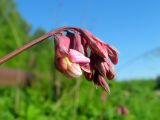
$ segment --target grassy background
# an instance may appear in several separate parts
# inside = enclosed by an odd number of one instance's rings
[[[156,81],[152,80],[141,80],[122,82],[118,82],[114,81],[110,84],[111,88],[111,95],[106,94],[100,89],[96,89],[93,84],[89,84],[89,82],[85,80],[81,79],[76,80],[67,80],[69,84],[63,84],[63,87],[61,89],[61,93],[57,99],[56,97],[53,88],[49,81],[39,81],[35,82],[35,84],[30,87],[18,88],[0,88],[0,95],[1,96],[0,103],[0,119],[13,120],[16,118],[22,120],[51,120],[49,119],[61,120],[65,119],[66,120],[143,120],[159,120],[160,102],[160,91],[155,89],[155,85]],[[127,107],[129,111],[129,115],[120,115],[116,112],[119,105]]]

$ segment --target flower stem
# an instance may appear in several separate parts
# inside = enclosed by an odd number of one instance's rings
[[[0,59],[0,64],[1,64],[9,60],[15,56],[28,49],[37,44],[42,42],[48,38],[56,34],[57,33],[61,32],[62,30],[66,28],[67,27],[63,27],[59,28],[44,35],[32,41],[17,49],[8,54],[1,58]]]
[[[43,41],[47,38],[50,37],[49,34],[46,34],[30,42],[23,46],[18,49],[15,50],[1,58],[0,59],[0,64],[1,64],[7,61],[17,55],[31,47]]]
[[[66,27],[62,27],[54,30],[36,39],[32,41],[17,49],[8,54],[3,57],[0,58],[0,64],[1,64],[9,60],[22,52],[28,49],[37,44],[42,42],[48,38],[55,35],[56,34],[61,32],[65,30],[70,30],[68,29],[73,30],[75,30],[80,32],[85,35],[85,37],[89,38],[89,36],[85,34],[83,30],[79,28],[75,27],[71,27],[65,26]]]

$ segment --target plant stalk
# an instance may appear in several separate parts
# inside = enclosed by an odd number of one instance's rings
[[[48,38],[55,35],[56,34],[61,32],[62,31],[71,29],[69,30],[76,30],[80,32],[85,35],[85,37],[89,38],[89,36],[84,33],[84,31],[79,28],[75,27],[70,27],[64,26],[66,27],[62,27],[54,30],[36,39],[32,41],[17,49],[8,54],[3,57],[0,58],[0,65],[5,62],[9,60],[22,52],[30,48],[35,45],[37,45],[37,44],[42,42]]]
[[[0,64],[1,64],[9,60],[22,52],[28,49],[37,44],[42,42],[48,38],[56,34],[57,33],[58,33],[62,30],[66,28],[64,27],[60,27],[62,28],[59,28],[44,35],[32,41],[17,49],[8,54],[3,57],[0,58]]]

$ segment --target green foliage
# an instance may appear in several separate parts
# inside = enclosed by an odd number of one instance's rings
[[[103,92],[101,88],[96,90],[94,86],[85,80],[81,79],[76,80],[68,80],[68,84],[63,84],[62,92],[59,98],[55,100],[54,96],[55,96],[54,92],[51,85],[49,81],[44,83],[43,79],[42,81],[36,82],[33,86],[25,88],[20,88],[18,103],[18,107],[16,106],[17,90],[16,88],[8,88],[0,89],[0,97],[1,95],[0,104],[0,119],[12,119],[19,118],[20,120],[27,119],[31,120],[34,119],[47,120],[51,119],[60,120],[103,120],[142,120],[140,119],[149,120],[155,120],[159,118],[160,104],[159,100],[160,96],[156,94],[155,95],[156,91],[154,91],[154,85],[155,81],[152,80],[148,81],[141,81],[119,82],[113,82],[111,89],[111,94],[104,97],[107,100],[102,100]],[[119,115],[117,112],[117,106],[122,105],[127,107],[129,111],[129,115]],[[76,85],[69,85],[73,83]]]
[[[156,89],[160,89],[160,76],[158,76],[156,80]]]

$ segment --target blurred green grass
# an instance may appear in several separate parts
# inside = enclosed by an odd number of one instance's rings
[[[91,84],[87,81],[83,79],[78,79],[76,80],[68,80],[69,84],[62,85],[61,92],[58,98],[56,98],[53,87],[49,81],[37,81],[33,86],[21,88],[17,91],[17,88],[0,88],[0,95],[1,96],[0,103],[0,119],[13,120],[16,118],[23,120],[27,119],[30,120],[48,120],[52,119],[59,120],[119,120],[156,120],[159,118],[160,104],[160,95],[158,90],[155,90],[155,80],[146,80],[148,81],[143,80],[131,81],[120,82],[114,81],[110,84],[111,88],[111,94],[105,95],[102,89],[96,89],[93,84]],[[123,106],[127,107],[129,111],[129,115],[118,115],[117,110],[118,106]],[[69,85],[72,83],[75,85]],[[17,100],[19,101],[17,105]],[[18,94],[18,100],[17,98]]]

